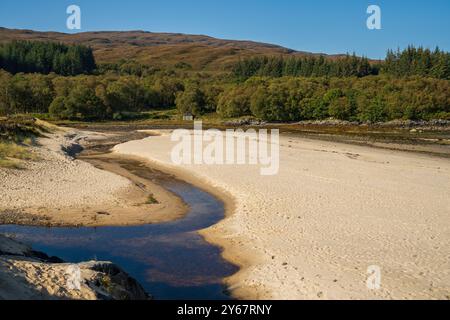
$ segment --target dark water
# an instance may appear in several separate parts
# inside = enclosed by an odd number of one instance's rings
[[[68,262],[78,262],[90,260],[100,260],[111,261],[117,264],[142,284],[145,289],[157,299],[229,299],[222,284],[222,279],[236,272],[238,268],[222,259],[220,249],[207,243],[196,231],[212,226],[224,218],[224,205],[211,195],[182,181],[174,179],[159,179],[152,175],[153,179],[161,185],[179,196],[190,206],[190,211],[183,219],[167,223],[130,227],[72,228],[57,228],[6,226],[0,226],[0,233],[15,234],[18,239],[33,246],[33,250],[42,251],[51,256],[56,256]],[[147,179],[151,173],[148,169],[137,166],[131,162],[120,164],[134,173]]]

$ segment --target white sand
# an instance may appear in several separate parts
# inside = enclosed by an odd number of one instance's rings
[[[280,172],[277,176],[260,176],[259,167],[228,165],[193,165],[174,167],[170,160],[170,152],[174,144],[167,133],[161,136],[123,144],[115,147],[117,153],[144,157],[181,175],[201,180],[207,185],[230,194],[234,200],[234,208],[229,217],[205,233],[209,240],[225,246],[224,256],[244,266],[238,274],[227,280],[236,296],[251,298],[304,299],[423,299],[435,298],[450,299],[450,160],[423,155],[282,136]],[[367,290],[367,267],[378,264],[382,271],[381,290]]]
[[[75,207],[107,204],[116,201],[116,194],[130,188],[131,184],[127,179],[111,173],[97,169],[91,165],[82,161],[75,160],[66,154],[63,150],[79,143],[84,136],[82,132],[78,131],[70,132],[59,131],[39,140],[40,147],[34,147],[29,151],[35,153],[39,157],[39,161],[31,161],[26,163],[26,170],[12,170],[0,168],[0,210],[19,210],[31,208],[63,209]]]
[[[106,139],[109,135],[99,133],[87,132],[74,129],[64,129],[60,128],[46,137],[38,139],[39,146],[29,148],[31,152],[37,155],[37,160],[24,162],[25,169],[21,170],[0,168],[0,213],[23,213],[38,218],[44,218],[44,222],[39,223],[47,225],[93,226],[134,225],[171,221],[184,215],[187,210],[182,201],[171,193],[150,181],[140,179],[117,166],[101,164],[101,170],[86,162],[74,159],[70,155],[75,150],[88,141],[91,143],[96,140]],[[147,204],[150,194],[159,202],[155,204]]]

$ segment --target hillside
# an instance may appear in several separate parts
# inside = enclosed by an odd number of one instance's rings
[[[251,56],[266,55],[312,55],[312,53],[296,51],[275,45],[248,41],[224,40],[202,35],[190,35],[174,33],[156,33],[140,31],[108,32],[90,32],[71,34],[52,32],[39,32],[28,30],[9,29],[0,27],[0,43],[15,40],[56,41],[68,44],[83,44],[93,47],[97,63],[105,63],[116,62],[122,59],[133,59],[141,63],[161,67],[170,67],[179,62],[184,62],[190,64],[194,70],[222,70],[242,58]]]

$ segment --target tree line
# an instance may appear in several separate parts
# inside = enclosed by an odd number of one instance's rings
[[[174,107],[177,92],[184,90],[183,81],[164,75],[156,77],[141,78],[136,76],[94,75],[82,75],[71,77],[61,76],[54,74],[45,75],[41,74],[27,74],[21,73],[13,75],[0,70],[0,115],[40,113],[49,113],[54,119],[85,120],[95,120],[122,119],[127,113],[135,113],[155,109]]]
[[[185,78],[162,74],[145,77],[109,75],[83,75],[72,77],[36,74],[11,74],[0,70],[0,115],[27,113],[49,113],[55,119],[91,120],[124,119],[128,114],[158,109],[177,107],[181,115],[188,112],[198,116],[216,112],[223,118],[232,118],[244,116],[251,116],[268,121],[292,121],[334,118],[343,120],[376,122],[397,119],[450,119],[450,82],[446,80],[418,77],[397,78],[383,75],[364,77],[329,78],[283,77],[279,78],[261,77],[253,77],[241,83],[206,76],[190,77]]]
[[[220,96],[217,111],[222,117],[228,118],[246,116],[251,116],[268,121],[289,121],[334,119],[363,122],[382,122],[397,119],[450,119],[450,85],[449,81],[437,79],[416,77],[404,78],[395,78],[387,76],[370,76],[362,78],[300,78],[296,77],[268,78],[254,77],[241,84],[229,86]]]
[[[444,52],[437,48],[433,51],[421,47],[417,48],[410,46],[404,50],[396,52],[389,50],[384,61],[377,63],[371,62],[366,58],[347,54],[344,58],[328,59],[323,56],[291,57],[271,57],[263,56],[247,58],[238,62],[233,68],[233,73],[237,78],[245,80],[254,76],[281,77],[285,76],[302,77],[364,77],[372,75],[377,75],[381,73],[398,77],[415,76],[433,77],[433,78],[450,80],[450,53]]]
[[[282,77],[284,76],[303,77],[321,77],[325,76],[334,77],[361,77],[378,74],[379,70],[377,65],[372,65],[367,58],[348,54],[344,57],[333,60],[325,58],[324,56],[290,57],[274,57],[260,56],[247,58],[238,62],[233,68],[233,74],[240,79],[247,79],[253,76]]]
[[[53,72],[60,75],[69,76],[92,73],[96,68],[95,61],[92,48],[80,45],[65,45],[60,43],[50,42],[14,41],[0,45],[0,68],[14,74],[22,72],[27,73],[37,73],[48,74]]]
[[[421,47],[417,48],[410,46],[402,51],[399,50],[396,52],[389,50],[386,58],[382,67],[384,73],[399,77],[410,76],[418,75],[419,76],[450,80],[450,53],[442,51],[438,48],[433,51]]]

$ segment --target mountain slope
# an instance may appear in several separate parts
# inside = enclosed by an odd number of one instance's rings
[[[88,45],[93,48],[98,63],[105,63],[116,62],[122,59],[128,60],[133,59],[142,63],[160,67],[174,66],[177,62],[184,62],[190,64],[194,70],[210,70],[217,71],[225,69],[241,58],[257,55],[311,55],[312,53],[296,51],[275,45],[248,41],[224,40],[202,35],[190,35],[174,33],[156,33],[140,31],[108,32],[90,32],[71,34],[52,32],[41,32],[26,30],[9,29],[0,27],[0,43],[15,40],[56,41],[68,44],[73,43]]]

